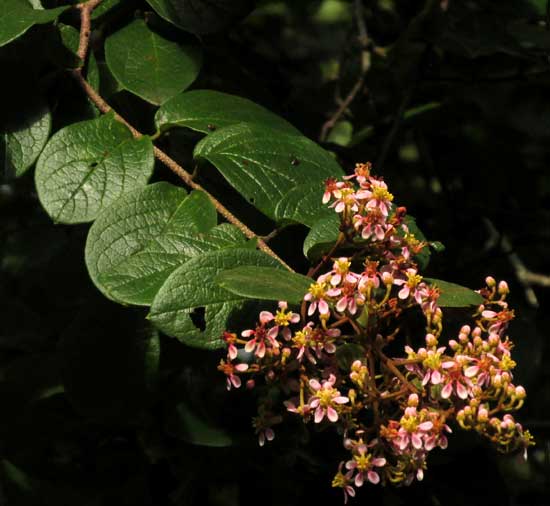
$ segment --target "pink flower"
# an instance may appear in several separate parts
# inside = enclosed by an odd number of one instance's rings
[[[237,357],[238,351],[236,346],[235,345],[237,338],[236,334],[227,332],[224,332],[222,338],[226,343],[228,346],[228,358],[229,360],[233,360]]]
[[[331,296],[332,293],[338,294],[339,292],[337,289],[327,290],[326,283],[317,281],[317,283],[311,284],[308,293],[304,296],[304,300],[310,302],[308,310],[308,315],[311,316],[318,310],[321,316],[329,317],[330,309],[326,298]]]
[[[356,487],[360,487],[364,484],[365,479],[371,483],[376,484],[380,482],[380,477],[377,470],[373,469],[376,467],[382,467],[386,465],[386,458],[375,457],[372,453],[367,453],[367,447],[365,444],[361,444],[356,447],[357,452],[353,457],[353,459],[346,462],[346,468],[351,471],[355,470],[356,472],[354,482]]]
[[[242,332],[241,336],[249,338],[248,337],[254,336],[245,344],[245,351],[249,353],[253,353],[259,358],[264,358],[267,349],[266,342],[273,348],[279,348],[279,344],[275,339],[278,332],[278,328],[272,328],[268,330],[264,327],[267,322],[269,317],[264,313],[268,312],[262,312],[260,315],[260,325],[254,330],[249,329]]]
[[[342,470],[344,463],[342,461],[339,465],[338,471],[333,479],[332,483],[332,487],[342,488],[344,495],[344,504],[347,504],[348,497],[355,497],[355,490],[351,484],[352,480],[353,470],[349,471],[344,474]]]
[[[268,334],[274,338],[278,335],[280,329],[282,326],[282,334],[285,340],[291,340],[291,332],[288,327],[291,323],[295,323],[299,322],[300,318],[299,314],[288,311],[288,305],[286,301],[279,301],[278,305],[279,309],[275,315],[267,311],[262,311],[260,314],[260,321],[263,323],[274,321],[276,325],[269,330]]]
[[[235,372],[245,372],[248,368],[248,364],[240,363],[242,364],[238,364],[226,363],[223,359],[218,366],[218,370],[222,371],[227,376],[226,383],[227,390],[230,390],[232,386],[235,388],[239,388],[241,385],[241,381],[240,377],[235,374]]]
[[[357,198],[362,200],[364,199],[368,200],[365,207],[369,210],[378,209],[384,216],[388,216],[393,196],[388,190],[386,183],[380,179],[369,177],[370,189],[363,189],[357,192]]]
[[[471,391],[472,383],[462,372],[462,365],[455,360],[443,362],[442,366],[446,371],[446,375],[443,382],[444,386],[441,391],[441,398],[448,399],[454,391],[459,398],[465,400],[469,395]]]
[[[422,304],[422,298],[423,286],[419,286],[422,280],[422,276],[418,275],[416,269],[408,268],[405,273],[406,275],[406,279],[395,279],[394,284],[398,286],[402,286],[401,290],[398,293],[398,297],[403,300],[407,298],[412,295],[414,297],[418,304]]]
[[[315,410],[314,417],[314,423],[319,423],[326,417],[331,422],[335,422],[339,419],[337,409],[339,405],[349,402],[349,398],[341,395],[339,391],[333,387],[337,378],[331,373],[328,380],[323,381],[322,386],[316,378],[309,381],[310,388],[315,392],[314,396],[309,399],[309,406]]]
[[[322,198],[322,203],[326,204],[330,201],[331,197],[337,198],[341,198],[342,194],[341,193],[341,189],[350,186],[346,182],[338,181],[334,178],[328,178],[325,182],[325,191]]]

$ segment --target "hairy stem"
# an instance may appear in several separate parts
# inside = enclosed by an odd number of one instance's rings
[[[144,136],[125,119],[113,110],[105,100],[87,81],[81,73],[88,53],[91,30],[91,13],[103,0],[89,0],[79,4],[75,7],[80,10],[80,18],[81,22],[79,47],[77,53],[82,61],[82,67],[72,70],[72,74],[88,97],[103,114],[113,111],[116,120],[127,126],[136,139]],[[190,188],[204,192],[210,199],[218,212],[229,222],[236,226],[247,238],[256,240],[258,248],[275,259],[290,271],[294,270],[270,248],[263,239],[256,234],[227,209],[224,205],[200,185],[194,181],[191,174],[163,151],[154,145],[154,156],[165,165],[183,181]]]

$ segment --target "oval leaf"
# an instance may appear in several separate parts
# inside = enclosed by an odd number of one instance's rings
[[[5,145],[4,168],[5,174],[8,178],[19,177],[29,169],[39,156],[47,141],[51,130],[51,113],[48,105],[43,99],[39,99],[22,105],[17,120],[3,128],[2,134]]]
[[[173,127],[185,127],[208,134],[215,130],[241,122],[257,123],[287,131],[291,133],[300,134],[298,130],[284,119],[252,101],[242,97],[211,90],[193,90],[176,96],[168,101],[157,111],[155,119],[157,128],[163,131]]]
[[[235,294],[250,298],[264,300],[286,301],[293,304],[299,304],[313,281],[309,277],[275,268],[267,267],[245,266],[220,272],[216,279],[219,286]]]
[[[335,214],[333,209],[322,203],[322,196],[324,192],[324,182],[319,182],[316,184],[308,183],[297,186],[285,195],[278,204],[275,210],[275,216],[278,221],[288,220],[292,222],[302,223],[307,226],[311,227],[322,218]]]
[[[154,160],[152,144],[149,138],[134,139],[130,131],[110,114],[96,119],[73,124],[60,130],[51,138],[38,159],[36,171],[36,186],[40,201],[53,220],[62,223],[79,223],[93,221],[100,211],[125,193],[146,184],[153,171]]]
[[[216,210],[208,197],[203,192],[193,192],[189,195],[182,189],[161,181],[123,196],[101,214],[90,229],[86,246],[86,262],[91,279],[106,296],[118,302],[139,305],[150,305],[155,295],[171,272],[191,258],[204,252],[244,244],[244,235],[235,227],[226,223],[215,228],[217,221]]]
[[[437,279],[429,278],[423,278],[427,283],[439,287],[441,291],[441,294],[438,300],[438,305],[442,307],[464,307],[483,303],[483,297],[478,293],[466,287]]]
[[[206,2],[203,0],[146,0],[162,18],[183,29],[197,34],[212,33],[220,30],[229,26],[243,17],[251,10],[254,4],[254,0],[217,0],[214,2]]]
[[[199,142],[195,149],[194,157],[209,160],[222,174],[233,187],[262,212],[272,219],[276,219],[275,209],[283,197],[296,186],[302,184],[313,185],[331,176],[342,175],[342,170],[333,157],[314,142],[301,135],[294,135],[260,125],[240,123],[222,129],[209,135]]]
[[[340,219],[338,215],[334,212],[332,213],[314,223],[305,240],[303,246],[303,252],[305,256],[311,259],[318,259],[325,253],[330,250],[337,240],[339,235]]]
[[[247,298],[233,293],[218,286],[215,280],[221,271],[246,265],[251,265],[283,268],[275,259],[258,251],[238,248],[222,251],[210,252],[191,259],[180,267],[170,275],[154,299],[149,317],[154,324],[163,332],[191,346],[209,349],[218,348],[224,345],[221,336],[226,327],[227,320],[236,311],[242,308]],[[204,317],[204,322],[199,321]]]
[[[158,106],[188,87],[196,78],[199,72],[201,64],[201,53],[197,47],[189,45],[181,45],[165,39],[148,28],[144,20],[136,20],[107,38],[105,45],[105,55],[107,64],[113,74],[124,88],[147,101]]]
[[[55,20],[63,11],[67,10],[70,6],[64,6],[52,9],[34,9],[31,5],[28,0],[2,0],[2,4],[0,10],[0,47],[22,35],[31,27],[36,24],[44,24]]]

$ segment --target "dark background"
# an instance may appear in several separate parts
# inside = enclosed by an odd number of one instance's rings
[[[356,162],[373,161],[376,173],[385,177],[398,205],[405,205],[429,240],[443,242],[446,250],[433,255],[426,274],[479,289],[486,274],[509,281],[516,318],[509,331],[515,344],[516,382],[525,386],[529,397],[517,418],[534,434],[537,445],[530,449],[528,462],[517,455],[503,456],[473,434],[454,431],[447,451],[434,451],[423,483],[400,489],[363,486],[355,503],[383,504],[542,506],[550,503],[550,378],[548,336],[550,325],[550,39],[546,0],[525,0],[424,2],[411,0],[298,0],[261,2],[245,20],[217,34],[202,37],[206,61],[194,88],[211,88],[248,97],[284,116],[311,138],[333,151],[348,173]],[[249,421],[255,404],[245,392],[226,394],[223,377],[215,370],[220,354],[191,349],[146,327],[143,311],[119,307],[106,302],[88,280],[83,255],[87,226],[54,226],[39,206],[31,173],[16,181],[5,181],[0,190],[0,504],[91,505],[249,505],[339,504],[341,492],[331,489],[330,481],[343,454],[339,438],[327,433],[308,434],[298,422],[279,432],[273,444],[259,450]],[[0,61],[8,78],[2,84],[3,115],[14,114],[38,85],[46,94],[54,111],[54,130],[96,113],[60,68],[64,55],[51,56],[51,27],[34,27],[23,39],[0,50]],[[249,208],[211,172],[201,180],[260,233],[267,233],[273,225]],[[120,112],[144,131],[151,131],[152,109],[127,92],[102,90]],[[280,233],[272,245],[299,270],[307,267],[300,248],[307,230],[294,226]],[[192,166],[191,153],[198,136],[182,131],[160,139],[160,144],[186,166]],[[144,2],[123,2],[94,42],[100,60],[102,38],[132,17],[134,9],[150,10]],[[323,127],[357,84],[357,92],[329,135],[322,135]],[[190,434],[181,427],[189,412],[209,423]],[[236,444],[223,449],[199,444],[229,433]],[[159,166],[155,178],[171,179],[166,170]]]

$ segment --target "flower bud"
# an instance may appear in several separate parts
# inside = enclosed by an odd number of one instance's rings
[[[478,410],[477,418],[478,422],[485,423],[488,421],[489,417],[489,413],[487,409],[483,407]]]
[[[485,281],[486,285],[490,288],[492,288],[496,286],[496,280],[491,276],[487,276],[485,279]]]
[[[471,333],[471,329],[469,325],[463,325],[460,330],[460,333],[463,334],[469,335]]]
[[[437,345],[437,341],[436,337],[433,334],[429,333],[431,334],[427,334],[425,338],[426,342],[426,344],[428,347],[432,347]]]
[[[411,407],[415,407],[418,406],[419,400],[418,395],[414,393],[409,395],[407,404]]]
[[[523,386],[520,385],[515,388],[515,396],[519,399],[524,399],[526,396],[526,392]]]
[[[253,379],[248,379],[246,383],[246,388],[250,390],[254,388],[255,386],[255,380]]]
[[[498,291],[499,295],[506,295],[509,293],[509,289],[508,285],[506,281],[500,281],[498,285]]]

